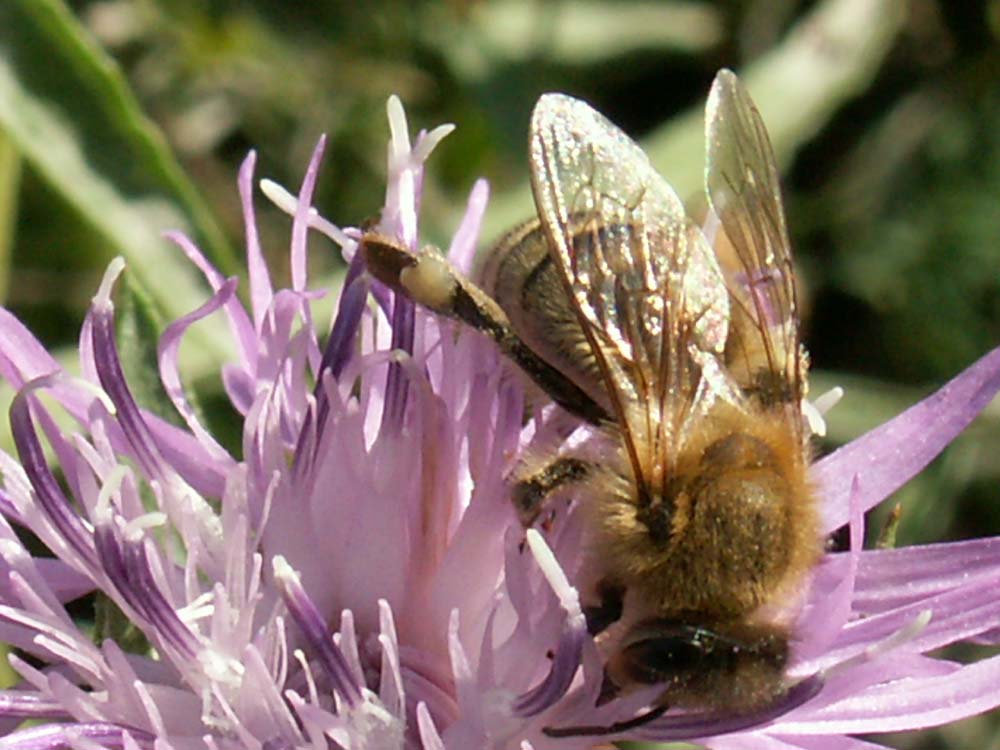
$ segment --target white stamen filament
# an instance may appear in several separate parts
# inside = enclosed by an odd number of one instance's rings
[[[559,600],[562,607],[570,616],[582,615],[578,594],[576,590],[569,582],[565,574],[551,550],[540,533],[534,529],[528,529],[526,533],[527,542],[531,551],[543,574]]]
[[[314,705],[319,705],[319,700],[317,686],[309,664],[302,649],[295,649],[293,652],[294,659],[299,662],[306,680],[309,694],[309,701]]]
[[[94,508],[95,521],[99,524],[107,524],[113,516],[112,507],[112,497],[118,493],[127,471],[125,466],[118,464],[110,471],[100,489]]]
[[[167,523],[167,515],[162,512],[149,512],[130,520],[125,526],[123,530],[123,534],[126,539],[131,542],[139,542],[144,536],[147,529],[165,526]]]
[[[814,407],[823,415],[829,412],[842,398],[845,392],[843,388],[839,386],[835,386],[814,400],[813,403]]]
[[[321,216],[315,207],[310,207],[308,212],[307,221],[309,228],[319,232],[333,241],[342,248],[347,249],[356,245],[355,241],[343,230]],[[259,185],[262,192],[282,212],[294,217],[298,209],[298,199],[282,186],[274,181],[265,178],[260,180]]]

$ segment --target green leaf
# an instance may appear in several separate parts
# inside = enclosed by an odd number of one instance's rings
[[[867,89],[881,61],[888,54],[904,20],[901,0],[827,0],[818,4],[788,32],[780,44],[738,72],[762,114],[780,165],[788,165],[797,151],[812,138],[845,102]],[[704,156],[704,104],[700,103],[671,120],[646,137],[640,145],[682,199],[700,195],[703,188]],[[533,213],[530,186],[526,184],[492,199],[482,236],[495,236]]]
[[[165,390],[159,376],[157,352],[158,333],[164,328],[165,321],[161,319],[155,306],[142,288],[137,285],[132,274],[124,274],[117,297],[116,334],[121,362],[130,390],[140,405],[168,421],[179,422],[179,417]],[[195,398],[189,392],[188,398]]]
[[[101,591],[97,591],[95,595],[94,605],[95,609],[95,616],[93,641],[100,646],[105,640],[112,640],[120,648],[127,653],[146,655],[150,653],[151,645],[143,632],[122,611],[113,600]]]
[[[30,164],[108,243],[109,255],[122,254],[134,276],[168,320],[181,316],[205,300],[207,288],[179,250],[160,236],[165,229],[186,231],[225,273],[235,268],[232,255],[209,210],[183,172],[155,125],[145,118],[115,63],[90,39],[64,4],[56,0],[4,0],[0,5],[0,126]],[[194,336],[229,340],[203,328]]]
[[[472,5],[467,14],[456,15],[448,6],[428,5],[426,20],[419,26],[431,45],[449,60],[451,67],[467,80],[480,79],[513,63],[541,60],[563,65],[580,66],[608,63],[631,53],[649,50],[687,54],[704,53],[722,43],[724,36],[724,20],[720,10],[704,2],[652,2],[641,0],[610,3],[592,0],[565,0],[555,3],[540,3],[533,0],[496,0]]]
[[[17,208],[18,191],[21,180],[21,160],[17,148],[10,139],[0,132],[0,301],[6,298],[9,281],[9,270]]]

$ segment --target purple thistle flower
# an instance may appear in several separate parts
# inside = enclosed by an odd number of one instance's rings
[[[320,141],[296,200],[269,183],[264,189],[293,215],[290,289],[274,289],[258,242],[251,193],[255,156],[248,156],[238,178],[246,222],[250,310],[235,297],[236,280],[222,278],[185,236],[172,237],[206,277],[214,293],[202,307],[168,327],[160,343],[160,375],[187,429],[172,426],[136,405],[123,375],[114,340],[112,289],[123,263],[112,263],[82,329],[80,378],[69,377],[15,317],[0,309],[0,373],[19,390],[10,412],[19,459],[0,453],[0,638],[18,649],[10,660],[22,683],[0,694],[4,748],[282,749],[287,748],[574,748],[623,739],[696,741],[713,748],[874,748],[851,734],[928,728],[1000,706],[1000,656],[963,665],[929,654],[958,641],[996,644],[1000,637],[1000,538],[874,551],[862,550],[862,515],[922,469],[1000,391],[1000,350],[994,350],[931,397],[814,465],[826,533],[849,523],[850,550],[824,556],[802,610],[790,675],[798,681],[780,703],[750,718],[674,713],[626,729],[657,691],[634,694],[595,706],[601,688],[602,660],[588,635],[573,578],[581,563],[581,518],[571,508],[545,533],[522,530],[508,500],[503,477],[521,451],[560,440],[575,426],[551,406],[522,426],[523,398],[491,344],[369,283],[355,254],[357,233],[339,231],[317,214],[310,204],[324,144]],[[240,358],[221,373],[229,400],[244,419],[242,458],[233,457],[214,439],[185,398],[176,361],[179,344],[188,326],[219,310],[226,315]],[[401,107],[391,100],[388,187],[380,228],[416,249],[422,165],[448,128],[421,134],[411,147]],[[306,272],[306,234],[311,228],[341,245],[350,264],[330,334],[322,344]],[[68,615],[64,604],[96,589],[113,601],[150,642],[148,654],[127,653],[111,639],[97,644]],[[470,267],[488,189],[479,182],[451,246],[450,259],[462,270]],[[559,727],[619,724],[621,730],[596,738],[557,737]],[[35,558],[25,548],[13,528],[28,527],[55,555]],[[58,463],[62,481],[48,468],[43,437]]]

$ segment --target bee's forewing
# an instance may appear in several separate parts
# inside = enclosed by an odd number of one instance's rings
[[[537,103],[531,123],[530,154],[535,202],[565,286],[601,366],[619,421],[636,439],[656,446],[660,441],[676,439],[676,433],[699,398],[702,368],[699,359],[721,357],[727,337],[729,298],[718,262],[699,229],[687,218],[681,201],[652,167],[642,149],[615,126],[585,103],[563,95],[547,94]]]

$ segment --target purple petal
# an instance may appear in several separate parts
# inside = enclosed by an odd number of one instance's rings
[[[836,562],[846,563],[840,579],[832,589],[818,586],[820,577],[834,567],[829,562],[817,571],[807,606],[795,630],[808,636],[794,656],[796,660],[805,660],[826,650],[835,639],[850,617],[856,583],[856,576],[864,539],[864,518],[860,504],[861,491],[859,478],[855,476],[850,499],[850,547],[847,555],[836,558]]]
[[[44,581],[44,585],[53,593],[60,602],[72,601],[94,590],[94,585],[93,581],[79,573],[61,560],[52,558],[35,558],[34,564]]]
[[[399,237],[410,250],[416,250],[417,234],[417,204],[418,198],[417,177],[414,173],[411,145],[405,113],[398,98],[392,95],[387,102],[387,112],[390,130],[389,157],[388,161],[389,171],[387,182],[385,202],[380,220],[380,227],[390,235]]]
[[[211,298],[196,310],[180,318],[169,325],[163,333],[158,343],[158,360],[162,383],[169,398],[205,451],[215,461],[225,466],[225,473],[229,473],[235,466],[235,463],[226,451],[201,424],[186,397],[177,365],[177,357],[182,338],[191,325],[214,312],[234,299],[237,279],[231,278],[218,288]]]
[[[329,339],[321,362],[314,393],[318,404],[316,432],[321,432],[327,419],[329,404],[323,384],[324,373],[328,372],[337,381],[353,354],[361,319],[366,306],[368,285],[362,274],[364,264],[359,253],[352,260],[344,281],[344,287],[339,300],[337,313]]]
[[[662,741],[684,741],[744,731],[756,727],[760,727],[798,709],[818,694],[822,687],[822,682],[815,678],[809,678],[792,686],[782,698],[762,711],[748,715],[726,715],[692,714],[670,715],[657,719],[630,732],[630,739],[634,737]]]
[[[567,693],[580,664],[584,641],[587,636],[585,627],[572,627],[568,625],[561,634],[550,669],[543,681],[516,700],[514,710],[523,717],[535,716],[553,705]]]
[[[127,734],[143,748],[153,748],[155,737],[145,731],[99,722],[84,724],[50,724],[23,729],[6,736],[3,740],[4,750],[73,750],[78,739],[86,739],[113,750],[118,750],[125,747],[125,735]]]
[[[11,718],[68,718],[61,706],[58,702],[44,697],[37,692],[13,690],[0,690],[0,717]]]
[[[254,327],[245,310],[235,295],[230,293],[222,302],[232,332],[239,348],[240,361],[244,367],[251,369],[256,355],[257,344]],[[167,232],[166,237],[178,245],[197,268],[202,271],[214,294],[219,294],[225,286],[236,281],[229,282],[212,266],[193,242],[180,232]]]
[[[306,305],[310,293],[299,293],[283,288],[276,293],[261,330],[262,350],[258,356],[257,373],[258,381],[269,382],[279,382],[289,355],[288,351],[290,346],[296,321]]]
[[[379,610],[380,630],[378,638],[382,650],[381,667],[379,686],[379,697],[385,709],[395,716],[404,716],[406,710],[402,677],[400,669],[399,654],[399,645],[391,608],[386,600],[380,599],[378,603]]]
[[[448,627],[448,648],[454,684],[455,699],[459,707],[463,723],[477,734],[484,733],[482,710],[477,689],[474,672],[466,653],[459,634],[460,628],[460,612],[456,609],[451,612]]]
[[[391,432],[397,432],[401,429],[407,401],[408,381],[399,362],[392,362],[389,367],[386,383],[385,409],[383,413],[382,429]],[[392,318],[392,349],[412,354],[413,350],[415,322],[415,311],[413,303],[400,295],[395,295]]]
[[[0,515],[12,522],[25,525],[9,493],[4,489],[0,487]]]
[[[931,610],[931,622],[914,639],[906,644],[908,649],[926,652],[957,641],[968,639],[984,631],[1000,621],[1000,599],[996,595],[996,581],[969,585],[912,603],[900,609],[855,620],[844,629],[834,645],[821,658],[824,663],[836,662],[862,651],[886,638],[915,620],[924,611]]]
[[[95,586],[94,582],[57,558],[33,558],[31,563],[41,578],[39,585],[51,592],[58,602],[63,603],[74,600],[94,590]],[[0,602],[11,603],[12,592],[8,576],[12,569],[7,559],[0,558]]]
[[[128,578],[128,584],[137,595],[140,603],[140,610],[161,636],[161,644],[164,640],[190,659],[197,654],[198,643],[194,634],[190,629],[179,617],[175,608],[161,589],[153,575],[147,555],[147,545],[142,541],[126,542],[124,547],[125,567]]]
[[[857,660],[848,668],[840,671],[834,670],[827,674],[822,692],[803,710],[813,713],[850,697],[868,688],[896,680],[909,678],[946,676],[954,673],[960,665],[899,649],[886,649],[867,660]],[[790,721],[796,717],[789,716]]]
[[[440,735],[435,726],[432,718],[425,704],[422,702],[417,705],[416,713],[419,735],[423,750],[445,750],[445,746]]]
[[[852,478],[857,475],[863,480],[862,509],[866,511],[880,502],[918,473],[976,417],[1000,389],[1000,347],[989,353],[933,394],[890,421],[872,430],[817,462],[813,468],[812,476],[822,500],[822,530],[827,534],[847,522]]]
[[[253,203],[253,179],[256,160],[256,152],[251,150],[242,164],[239,172],[238,185],[242,208],[247,248],[246,252],[251,302],[255,329],[260,330],[263,319],[270,305],[273,294],[273,290],[267,265],[264,259],[259,240]]]
[[[175,609],[167,599],[157,584],[150,567],[144,543],[140,540],[135,542],[120,542],[110,524],[99,524],[94,531],[97,545],[104,571],[115,588],[129,606],[150,625],[145,630],[148,635],[161,644],[173,647],[186,659],[193,659],[198,651],[198,642],[193,632],[180,620]]]
[[[705,742],[706,746],[716,750],[746,750],[751,747],[755,750],[803,750],[803,746],[788,739],[759,732],[741,732],[711,738]],[[823,750],[833,750],[833,748],[823,748]],[[878,750],[885,750],[883,747]]]
[[[302,587],[297,575],[281,557],[273,558],[274,573],[283,600],[294,620],[337,691],[352,706],[357,704],[361,699],[361,693],[349,665],[338,647],[334,642],[330,631],[312,600]]]
[[[192,436],[155,416],[142,413],[154,435],[154,440],[171,465],[196,489],[204,495],[221,496],[224,483],[223,469],[204,460],[204,454]],[[0,307],[0,374],[17,388],[30,381],[62,370],[20,322]],[[95,400],[94,393],[53,380],[46,390],[72,417],[82,424],[88,424],[90,420],[89,411]],[[98,379],[93,371],[92,338],[91,316],[89,314],[81,335],[81,361],[85,372]],[[115,424],[110,423],[106,426],[116,450],[128,451],[128,441]],[[60,451],[60,461],[70,460]]]
[[[985,631],[971,638],[970,642],[980,645],[993,646],[1000,645],[1000,626]]]
[[[883,550],[868,550],[863,553],[859,564],[854,606],[858,613],[873,614],[899,607],[955,588],[980,582],[1000,582],[1000,536],[959,542],[925,545]]]
[[[856,693],[847,699],[813,712],[803,709],[787,722],[780,722],[775,728],[776,733],[807,734],[839,734],[904,731],[942,725],[993,709],[1000,705],[1000,656],[976,662],[944,676],[904,679],[877,685]]]
[[[27,382],[41,376],[50,374],[62,369],[44,347],[24,326],[20,321],[4,308],[0,307],[0,374],[15,388],[20,388]]]
[[[95,370],[101,385],[115,406],[117,421],[121,427],[133,454],[147,476],[153,478],[162,477],[166,471],[166,466],[156,447],[156,441],[144,419],[129,389],[123,372],[115,338],[114,321],[114,310],[110,298],[110,288],[119,269],[111,267],[94,302],[91,311],[92,339]]]
[[[447,255],[451,263],[465,275],[471,275],[477,248],[477,243],[482,221],[489,198],[489,183],[482,179],[478,179],[474,185],[467,203],[467,207],[461,222],[452,239]]]
[[[12,432],[20,461],[43,509],[60,534],[89,567],[96,567],[97,563],[92,536],[84,527],[79,517],[70,505],[49,467],[31,417],[30,394],[32,390],[30,386],[16,396],[10,408],[10,419]]]
[[[170,467],[198,492],[205,497],[223,497],[226,479],[233,465],[231,457],[216,461],[207,455],[195,437],[155,415],[143,410],[141,414],[152,435],[159,452]]]
[[[244,369],[232,364],[227,364],[222,367],[222,377],[224,390],[230,402],[239,414],[245,417],[250,410],[255,394],[255,381]]]
[[[309,225],[309,214],[312,209],[312,200],[319,168],[326,145],[326,136],[322,135],[318,141],[311,158],[298,195],[298,201],[293,223],[291,242],[291,260],[292,288],[296,291],[305,291],[307,282],[307,236]]]
[[[887,750],[884,745],[879,745],[853,737],[842,735],[808,736],[784,735],[777,737],[770,735],[763,736],[757,735],[753,738],[754,743],[761,739],[780,741],[781,745],[773,746],[777,748],[792,748],[796,750]],[[720,738],[713,738],[710,743],[713,750],[726,750],[746,747],[745,738],[742,744],[719,744]],[[741,735],[730,736],[739,743]],[[761,748],[772,747],[762,743]],[[754,750],[758,747],[754,744]]]
[[[335,380],[339,379],[354,350],[354,343],[362,315],[366,306],[368,288],[362,273],[364,269],[364,262],[357,254],[349,266],[344,282],[344,287],[338,302],[338,308],[321,366],[321,370],[329,369]]]

